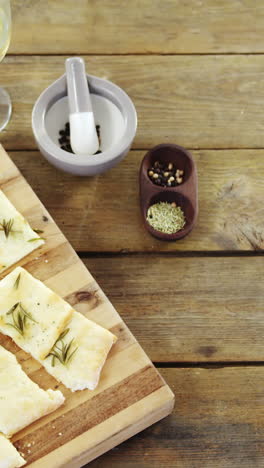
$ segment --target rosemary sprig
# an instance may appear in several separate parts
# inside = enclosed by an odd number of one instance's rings
[[[32,314],[25,310],[25,309],[22,305],[20,301],[20,308],[23,314],[29,319],[35,323],[39,323],[33,318]]]
[[[7,313],[6,315],[12,315],[13,323],[7,323],[7,324],[15,329],[23,336],[24,336],[25,328],[26,328],[27,320],[30,320],[36,323],[37,323],[30,313],[22,306],[21,302],[17,302]]]
[[[12,315],[13,323],[7,323],[7,324],[15,329],[23,336],[26,323],[26,318],[22,315],[18,309],[18,307],[20,303],[18,302],[8,311],[6,315]],[[17,309],[17,314],[15,316],[15,312]]]
[[[14,284],[14,288],[17,289],[18,289],[21,277],[21,273],[18,274],[20,275],[18,275]]]
[[[14,219],[12,218],[8,220],[4,219],[3,220],[0,224],[0,231],[3,231],[7,240],[10,234],[11,233],[21,233],[21,231],[13,229],[14,225]]]
[[[73,339],[67,344],[65,344],[63,340],[64,338],[68,333],[70,329],[66,328],[60,335],[47,357],[52,356],[52,365],[54,368],[57,359],[61,364],[66,366],[72,358],[73,356],[76,352],[78,348],[77,345],[74,350],[72,350],[74,339]],[[60,348],[58,345],[60,342]]]
[[[10,232],[12,232],[13,225],[14,223],[14,219],[9,219],[8,221],[4,219],[3,219],[2,223],[0,223],[1,228],[0,229],[0,230],[4,231],[4,232],[6,239],[9,237]]]

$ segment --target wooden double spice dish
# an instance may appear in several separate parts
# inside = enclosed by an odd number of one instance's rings
[[[182,147],[174,144],[161,144],[149,150],[143,159],[141,166],[139,178],[140,186],[140,202],[145,228],[155,237],[162,240],[171,241],[180,239],[187,235],[193,228],[197,218],[198,212],[198,187],[196,166],[189,151]],[[179,218],[179,228],[175,227],[176,232],[168,233],[154,228],[155,222],[151,223],[152,213],[155,217],[155,211],[159,210],[161,213],[160,219],[166,222],[165,217],[167,212],[171,220]]]

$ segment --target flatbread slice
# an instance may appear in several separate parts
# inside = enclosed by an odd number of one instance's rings
[[[68,388],[74,391],[86,389],[94,390],[98,384],[101,371],[112,346],[117,340],[116,336],[107,330],[88,319],[74,310],[71,320],[62,334],[60,338],[51,351],[49,356],[44,360],[39,361],[44,366],[48,373],[64,384]]]
[[[26,375],[17,361],[15,356],[0,345],[0,432],[9,437],[38,419],[54,411],[64,403],[65,399],[63,395],[60,391],[54,391],[50,389],[46,391],[43,390]]]
[[[21,457],[19,453],[9,439],[7,439],[4,435],[0,434],[0,468],[18,468],[26,464],[26,461]]]
[[[44,244],[44,240],[40,238],[40,236],[34,232],[25,218],[18,212],[1,190],[0,191],[0,273],[39,247]]]
[[[13,339],[17,345],[30,354],[43,365],[48,372],[72,391],[87,389],[93,390],[97,386],[102,368],[109,352],[116,339],[112,333],[76,312],[70,305],[22,268],[18,266],[14,271],[5,277],[0,283],[0,331]]]
[[[0,281],[0,331],[13,339],[17,345],[30,354],[37,360],[45,358],[64,329],[72,316],[73,310],[71,306],[42,283],[31,275],[24,268],[18,267]]]

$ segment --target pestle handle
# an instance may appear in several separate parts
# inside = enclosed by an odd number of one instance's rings
[[[65,63],[68,94],[70,131],[70,136],[71,146],[75,154],[84,155],[93,155],[99,150],[99,144],[92,107],[87,78],[85,70],[85,65],[83,59],[78,57],[74,57],[72,58],[68,58]]]
[[[84,60],[78,57],[67,58],[65,63],[68,93],[69,104],[69,108],[70,114],[86,112],[92,112],[92,107],[86,74]]]

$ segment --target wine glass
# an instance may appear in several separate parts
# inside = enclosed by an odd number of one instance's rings
[[[11,31],[11,13],[10,0],[0,0],[0,63],[3,59],[8,49],[10,43]],[[8,122],[9,122],[12,110],[11,100],[9,95],[6,90],[0,87],[0,131],[4,129]]]

